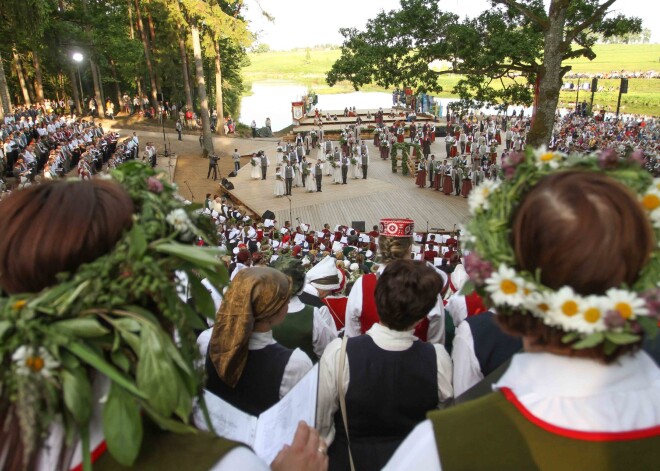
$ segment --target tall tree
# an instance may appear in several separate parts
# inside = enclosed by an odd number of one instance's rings
[[[32,56],[35,74],[35,91],[36,99],[37,103],[43,103],[44,99],[43,82],[42,71],[38,53],[35,47],[32,51]]]
[[[195,65],[197,89],[200,101],[202,125],[203,129],[203,141],[202,145],[204,154],[214,153],[214,148],[212,135],[210,125],[209,107],[202,59],[201,43],[199,29],[196,21],[192,21],[190,25]]]
[[[25,105],[29,106],[31,105],[31,101],[25,78],[23,71],[22,64],[18,53],[15,47],[13,50],[13,55],[15,71],[19,82]]]
[[[151,87],[149,98],[152,106],[156,110],[158,109],[157,90],[157,83],[151,58],[150,46],[146,29],[145,29],[141,13],[139,0],[134,0],[134,4],[137,21],[137,27],[144,49],[145,59]]]
[[[531,104],[536,90],[539,100],[528,142],[535,146],[549,142],[563,76],[571,69],[564,61],[580,57],[595,58],[593,46],[599,33],[606,37],[641,30],[641,21],[637,18],[628,18],[621,15],[610,16],[609,9],[617,0],[551,0],[547,11],[542,0],[492,0],[493,7],[474,18],[461,20],[456,15],[441,11],[436,0],[402,0],[400,9],[381,13],[367,23],[365,30],[341,29],[345,38],[340,59],[333,65],[326,78],[330,86],[341,80],[349,80],[356,88],[373,82],[383,86],[412,86],[424,91],[442,91],[438,77],[448,74],[463,74],[453,91],[462,99],[463,107],[500,104]],[[438,62],[451,64],[443,70],[432,66]]]
[[[0,100],[3,113],[7,115],[10,114],[12,110],[11,105],[11,99],[8,90],[7,82],[5,73],[4,64],[2,57],[2,53],[0,51]]]

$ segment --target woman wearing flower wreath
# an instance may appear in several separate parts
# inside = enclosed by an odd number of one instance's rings
[[[385,469],[465,470],[544,469],[609,469],[644,470],[657,468],[657,450],[660,445],[660,370],[640,347],[644,337],[657,334],[660,254],[657,244],[660,222],[660,182],[630,160],[620,162],[616,153],[603,152],[599,159],[574,155],[568,157],[542,149],[525,155],[512,154],[505,163],[503,183],[486,182],[473,190],[469,200],[472,218],[467,228],[466,243],[478,260],[467,267],[478,290],[497,311],[497,321],[505,332],[523,337],[524,352],[515,355],[507,371],[494,385],[495,392],[447,411],[435,412],[411,433]]]
[[[256,155],[258,154],[253,154],[250,161],[251,165],[251,179],[256,180],[261,180],[262,176],[260,166],[261,159]]]
[[[190,422],[193,398],[200,395],[203,378],[195,363],[194,330],[201,320],[177,294],[178,279],[189,278],[198,313],[213,314],[213,301],[198,277],[205,276],[219,286],[219,262],[214,251],[192,246],[187,242],[197,237],[214,244],[210,222],[198,212],[189,210],[176,199],[174,187],[157,179],[154,171],[138,162],[130,162],[111,172],[115,180],[69,181],[51,182],[14,192],[0,203],[3,236],[0,245],[0,346],[0,469],[39,471],[143,469],[178,470],[265,470],[269,467],[244,446],[195,429]],[[325,469],[328,463],[316,431],[302,424],[291,447],[284,450],[272,464],[273,469]],[[38,244],[25,243],[36,236]]]
[[[284,180],[283,173],[281,165],[277,165],[275,174],[274,197],[280,197],[284,196],[285,192]]]

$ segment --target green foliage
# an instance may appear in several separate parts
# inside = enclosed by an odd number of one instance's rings
[[[437,0],[402,0],[400,9],[381,13],[368,22],[363,32],[353,28],[340,30],[345,38],[340,57],[333,65],[326,77],[331,86],[343,80],[349,81],[356,89],[371,83],[387,88],[409,86],[419,91],[439,92],[443,90],[441,76],[451,74],[464,75],[451,90],[460,97],[464,106],[474,106],[499,104],[531,104],[533,97],[533,86],[544,65],[544,42],[552,21],[547,14],[542,0],[494,0],[492,8],[471,19],[460,20],[456,15],[442,11]],[[640,30],[640,19],[620,16],[605,19],[600,3],[596,0],[580,0],[568,2],[564,32],[566,39],[559,50],[551,52],[564,60],[583,57],[593,58],[595,54],[593,48],[597,33],[607,37]],[[564,75],[571,68],[567,66],[561,70]],[[433,64],[442,64],[440,70]]]

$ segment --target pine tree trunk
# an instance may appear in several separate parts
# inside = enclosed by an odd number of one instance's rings
[[[182,30],[178,35],[180,53],[181,57],[182,67],[182,72],[185,96],[186,100],[186,108],[192,110],[193,106],[193,102],[192,97],[190,80],[189,73],[189,66],[188,62],[183,27]]]
[[[203,67],[200,37],[199,31],[197,25],[193,22],[190,27],[191,31],[195,64],[197,88],[201,106],[201,115],[203,130],[203,148],[205,156],[214,152],[214,148],[210,126],[209,108]]]
[[[138,77],[136,77],[137,90],[139,99],[139,106],[141,110],[144,110],[143,101],[142,102],[143,94],[141,79]]]
[[[100,72],[100,67],[99,69],[98,64],[95,63],[95,69],[99,84],[99,90],[101,98],[104,104],[106,103],[106,99],[104,91],[102,76]]]
[[[223,99],[222,84],[221,61],[221,56],[219,42],[214,40],[213,42],[215,50],[215,76],[216,98],[216,111],[218,119],[218,123],[216,125],[216,132],[221,135],[225,135],[224,124]]]
[[[116,69],[115,62],[114,60],[110,60],[111,71],[115,86],[115,90],[119,106],[119,110],[121,111],[123,107],[123,101]]]
[[[103,99],[101,94],[99,77],[96,64],[91,58],[90,61],[90,66],[93,80],[95,97],[97,104],[97,108],[98,114],[101,119],[104,117],[104,106]]]
[[[79,117],[82,115],[83,106],[82,101],[83,97],[79,95],[78,83],[75,70],[72,68],[69,69],[69,78],[71,84],[72,94]]]
[[[131,0],[127,0],[128,6],[129,23],[130,29],[130,38],[131,40],[135,39],[134,23],[133,16],[132,5]]]
[[[33,51],[33,62],[35,70],[35,87],[36,101],[43,104],[44,100],[43,83],[41,67],[37,51]]]
[[[134,0],[134,2],[137,20],[137,25],[143,45],[145,56],[145,60],[149,76],[151,88],[150,93],[150,101],[155,111],[158,110],[157,89],[157,84],[151,59],[150,48],[147,33],[145,30],[139,5],[139,0]]]
[[[542,145],[548,145],[551,139],[559,96],[563,78],[562,61],[564,50],[563,42],[564,30],[568,8],[569,0],[552,0],[549,11],[549,22],[544,34],[544,58],[543,63],[539,68],[539,94],[536,115],[527,139],[527,144],[532,147],[538,147]]]
[[[2,106],[2,110],[4,114],[10,114],[12,110],[11,104],[11,100],[8,89],[4,67],[4,63],[2,62],[2,58],[0,53],[0,102]]]
[[[30,106],[31,104],[29,93],[23,72],[21,62],[18,54],[15,47],[12,52],[14,60],[14,64],[17,76],[19,81],[20,87],[22,92],[25,105]]]

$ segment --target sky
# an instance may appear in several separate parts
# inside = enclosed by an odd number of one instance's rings
[[[251,24],[251,30],[258,33],[258,42],[268,44],[273,50],[284,50],[311,47],[322,44],[332,44],[341,45],[343,38],[338,30],[342,27],[355,27],[362,30],[367,20],[374,17],[381,9],[387,11],[398,8],[400,4],[399,0],[247,0],[248,10],[246,16]],[[660,42],[660,0],[618,0],[611,9],[626,15],[643,17],[643,28],[649,28],[652,32],[651,42]],[[441,9],[451,11],[461,16],[475,16],[489,7],[489,0],[439,0]],[[259,5],[276,19],[273,24],[263,17]]]

